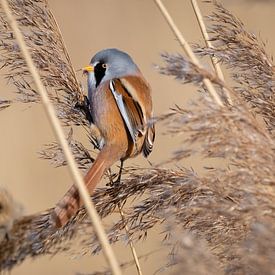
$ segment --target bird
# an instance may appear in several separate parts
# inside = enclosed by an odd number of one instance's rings
[[[95,126],[99,133],[98,144],[100,151],[84,178],[85,185],[91,195],[104,174],[116,161],[121,161],[120,171],[117,182],[119,182],[124,161],[129,158],[133,158],[142,153],[144,157],[148,157],[152,150],[155,137],[155,127],[153,117],[153,106],[150,86],[133,60],[127,53],[115,48],[100,50],[92,58],[88,66],[83,68],[83,72],[87,75],[88,93],[88,107],[90,114],[91,128]],[[83,203],[76,186],[72,186],[57,204],[53,211],[52,216],[55,227],[60,228],[67,224],[70,219],[75,215]]]

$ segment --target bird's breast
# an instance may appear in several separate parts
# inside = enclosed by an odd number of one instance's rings
[[[98,86],[96,90],[92,93],[91,98],[91,110],[94,121],[106,143],[111,144],[122,147],[123,151],[127,151],[128,145],[128,137],[127,132],[125,128],[124,123],[114,98],[109,88],[108,81]]]

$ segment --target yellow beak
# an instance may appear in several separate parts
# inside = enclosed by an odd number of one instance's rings
[[[92,72],[94,71],[94,67],[90,65],[87,66],[82,69],[83,71],[83,73],[87,73]]]

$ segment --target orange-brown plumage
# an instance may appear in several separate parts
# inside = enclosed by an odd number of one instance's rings
[[[142,152],[146,157],[151,152],[154,139],[154,126],[151,122],[152,116],[152,104],[150,87],[130,57],[124,53],[114,49],[101,51],[92,59],[91,64],[95,71],[89,74],[88,80],[90,107],[92,118],[100,133],[103,141],[103,145],[101,150],[92,166],[86,175],[84,180],[90,194],[92,194],[96,186],[100,181],[105,171],[110,168],[112,164],[119,160],[123,161]],[[63,226],[77,211],[82,205],[82,201],[74,184],[57,205],[53,212],[53,219],[57,227]],[[100,56],[104,56],[106,60],[101,59]]]

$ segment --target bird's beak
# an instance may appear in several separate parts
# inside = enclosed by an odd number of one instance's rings
[[[88,74],[89,72],[93,72],[94,71],[94,67],[90,65],[87,66],[82,69],[83,70],[83,74]]]

